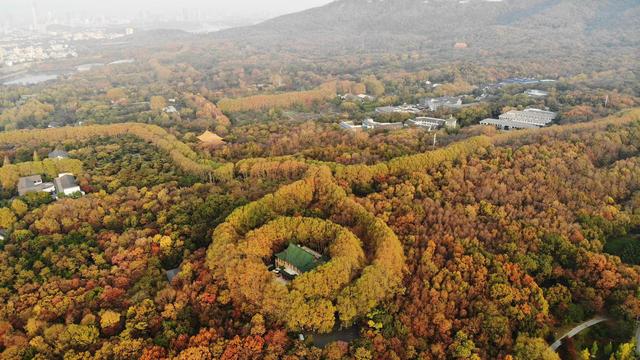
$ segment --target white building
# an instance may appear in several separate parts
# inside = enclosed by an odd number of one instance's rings
[[[541,127],[533,124],[515,122],[515,121],[506,120],[498,119],[488,118],[481,121],[480,122],[481,125],[495,126],[497,128],[502,130],[521,129],[534,129]]]
[[[403,128],[404,124],[400,122],[394,123],[383,123],[377,122],[372,119],[365,119],[362,124],[362,128],[365,130],[386,129],[390,130]]]
[[[22,196],[32,192],[44,192],[51,193],[55,192],[55,187],[53,183],[44,183],[40,175],[34,175],[30,176],[24,177],[19,178],[17,187],[19,195]]]
[[[375,112],[379,114],[403,113],[409,113],[416,114],[421,112],[421,110],[417,107],[413,105],[403,104],[404,105],[394,106],[389,106],[379,107],[375,109]]]
[[[436,111],[442,107],[457,109],[462,106],[462,99],[458,97],[442,97],[438,98],[428,98],[422,101],[422,105],[428,107],[432,111]]]
[[[68,153],[62,150],[56,149],[48,154],[48,158],[51,159],[55,159],[59,160],[64,159],[70,158],[69,157]]]
[[[340,99],[347,101],[356,101],[360,102],[369,101],[375,101],[376,99],[375,97],[370,95],[364,94],[360,94],[356,95],[352,94],[346,94],[339,97],[342,98]]]
[[[451,128],[457,127],[457,119],[452,117],[447,120],[438,118],[426,117],[415,117],[417,118],[408,120],[405,124],[406,126],[415,127],[419,127],[424,128],[430,131],[438,129],[442,127]]]
[[[545,126],[552,122],[556,118],[557,114],[553,112],[536,109],[530,108],[532,109],[526,109],[522,111],[512,110],[504,114],[500,115],[499,119],[506,120],[514,121],[516,122],[532,124],[541,127]]]
[[[55,180],[54,178],[54,183],[57,194],[62,195],[69,196],[78,193],[84,195],[80,187],[77,183],[75,178],[72,174],[68,173],[61,173]]]
[[[531,89],[526,91],[525,90],[525,94],[531,97],[545,97],[549,95],[549,93],[545,91],[535,89]]]
[[[166,113],[176,113],[178,112],[176,108],[172,105],[170,105],[162,109]]]
[[[526,109],[523,111],[512,110],[499,116],[499,119],[486,119],[481,121],[480,124],[485,125],[491,125],[503,130],[520,129],[531,129],[543,127],[548,125],[556,118],[557,114],[553,112],[536,109]]]
[[[362,125],[356,125],[351,121],[343,121],[339,124],[341,128],[346,130],[355,131],[362,130]]]

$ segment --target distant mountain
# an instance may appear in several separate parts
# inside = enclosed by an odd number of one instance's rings
[[[466,43],[470,49],[480,49],[491,52],[522,52],[534,54],[541,49],[550,50],[582,50],[606,47],[637,48],[640,43],[640,1],[636,0],[339,0],[324,6],[276,18],[254,26],[233,29],[214,34],[216,38],[245,42],[251,45],[284,48],[298,47],[310,49],[341,51],[363,50],[380,51],[397,49],[442,50],[453,49],[455,43]]]

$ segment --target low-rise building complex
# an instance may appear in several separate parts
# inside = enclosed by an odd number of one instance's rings
[[[441,97],[439,98],[428,98],[423,100],[421,104],[422,105],[429,108],[430,111],[436,111],[442,107],[447,108],[454,109],[458,109],[462,107],[462,99],[459,97]]]
[[[405,125],[401,122],[389,123],[385,123],[377,122],[372,119],[365,119],[362,124],[362,128],[366,130],[388,129],[399,129],[403,127]]]
[[[355,125],[353,121],[343,121],[339,124],[342,129],[353,131],[357,131],[362,130],[362,125]]]
[[[351,131],[370,130],[396,130],[405,127],[417,127],[426,129],[430,131],[442,128],[442,127],[451,128],[457,127],[457,119],[451,117],[448,119],[444,119],[429,117],[417,117],[403,122],[397,122],[389,123],[377,122],[372,119],[365,119],[362,123],[362,125],[357,125],[352,121],[342,121],[339,126],[343,129]]]
[[[426,128],[429,131],[435,130],[443,127],[450,128],[455,128],[457,125],[457,120],[452,117],[449,119],[444,119],[428,117],[417,117],[414,119],[410,119],[405,122],[405,126]]]
[[[43,182],[41,175],[33,175],[19,178],[17,186],[19,196],[23,196],[29,193],[38,192],[43,192],[58,196],[62,195],[67,196],[78,194],[85,195],[77,183],[73,174],[67,173],[62,173],[52,182]]]
[[[556,118],[557,114],[554,112],[536,109],[526,109],[522,111],[512,110],[499,116],[499,119],[494,119],[490,118],[481,121],[480,124],[485,125],[490,125],[495,126],[503,130],[518,129],[528,129],[544,127],[548,125]]]
[[[375,109],[375,112],[379,114],[405,113],[409,113],[416,114],[420,113],[422,110],[416,106],[412,105],[404,104],[403,105],[395,106],[389,106],[379,107]]]
[[[21,197],[29,193],[34,192],[40,192],[55,193],[55,187],[53,183],[47,182],[43,182],[41,175],[33,175],[19,178],[17,186],[18,192]]]

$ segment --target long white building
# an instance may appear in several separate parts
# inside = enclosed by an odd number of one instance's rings
[[[503,130],[540,128],[548,125],[556,118],[557,114],[554,112],[536,109],[526,109],[522,111],[512,110],[499,116],[499,119],[494,119],[490,118],[481,121],[480,124],[485,125],[491,125]]]
[[[430,131],[441,128],[441,127],[454,128],[457,126],[457,120],[452,117],[447,120],[438,118],[426,117],[417,117],[414,119],[410,119],[405,122],[405,126],[426,128],[429,132]]]
[[[553,112],[536,109],[531,108],[520,111],[512,110],[504,114],[500,115],[500,119],[532,124],[542,127],[547,125],[553,121],[556,118],[557,114]]]

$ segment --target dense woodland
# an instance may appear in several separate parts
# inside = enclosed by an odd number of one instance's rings
[[[312,57],[319,50],[306,42],[267,50],[257,45],[237,46],[232,32],[220,37],[168,37],[160,43],[141,36],[128,47],[93,50],[104,63],[121,58],[136,58],[134,63],[99,67],[44,84],[1,87],[0,108],[0,228],[8,235],[0,243],[0,359],[360,359],[568,359],[633,360],[635,322],[640,316],[640,109],[640,68],[628,51],[586,59],[576,54],[541,60],[531,53],[503,58],[490,52],[474,58],[427,53],[405,43],[403,53],[377,51]],[[460,96],[465,107],[426,112],[429,116],[458,119],[458,128],[429,132],[411,127],[392,131],[348,132],[338,126],[341,121],[405,121],[411,114],[376,114],[375,107],[418,103],[427,97]],[[268,269],[274,256],[292,242],[312,247],[330,259],[325,264],[283,286]],[[508,132],[478,125],[479,120],[529,106],[558,112],[558,118],[549,128]],[[47,182],[62,172],[73,172],[86,195],[55,200],[43,192],[17,196],[18,177],[40,173]],[[611,318],[571,339],[555,353],[547,346],[570,328],[597,315]],[[514,76],[555,80],[535,85],[498,85]],[[198,138],[207,129],[222,139],[208,144]],[[69,159],[46,158],[55,149],[67,151]],[[549,92],[545,98],[525,95],[532,88]],[[339,329],[357,334],[342,342]],[[59,67],[74,68],[74,60],[63,60]],[[338,341],[320,344],[328,334]],[[344,95],[371,95],[363,100]]]
[[[639,118],[637,111],[601,123],[489,137],[489,141],[472,139],[432,152],[371,167],[371,181],[364,181],[345,167],[322,175],[328,185],[313,180],[328,195],[304,195],[306,190],[295,183],[229,217],[226,221],[245,234],[244,217],[254,226],[269,221],[275,209],[283,215],[310,217],[306,224],[315,230],[307,236],[326,239],[312,219],[325,218],[334,239],[344,238],[341,252],[345,262],[334,252],[337,269],[348,266],[349,252],[349,238],[363,242],[366,259],[377,252],[368,246],[372,225],[358,226],[368,215],[388,225],[388,235],[400,241],[404,255],[392,256],[396,261],[405,257],[401,292],[380,291],[384,300],[372,309],[363,298],[353,304],[367,306],[354,317],[366,322],[361,339],[348,346],[336,344],[321,350],[291,339],[287,332],[307,327],[327,332],[334,320],[298,325],[293,319],[314,319],[309,315],[300,316],[305,301],[261,301],[244,298],[255,294],[256,276],[232,270],[233,276],[218,280],[218,264],[233,267],[234,260],[214,258],[231,256],[231,252],[215,250],[224,243],[224,219],[237,207],[272,191],[266,182],[260,189],[244,187],[242,174],[220,185],[190,184],[181,171],[153,168],[154,157],[131,137],[80,143],[69,153],[86,159],[87,174],[83,180],[94,191],[81,199],[66,199],[48,205],[17,198],[6,205],[12,235],[3,245],[4,357],[94,357],[107,359],[180,357],[195,358],[327,357],[434,358],[502,358],[546,351],[543,341],[553,337],[553,329],[605,311],[627,328],[638,315],[637,285],[640,276],[632,261],[625,264],[614,253],[603,252],[609,242],[630,235],[639,224],[638,169]],[[287,226],[293,226],[301,242],[304,217],[284,218],[281,225],[267,225],[246,241],[287,241]],[[119,147],[138,150],[149,168],[143,177],[152,183],[130,187],[130,173],[138,173],[140,163],[128,160],[121,171],[113,173],[103,157],[116,164],[124,155]],[[352,220],[345,210],[331,210],[340,199],[331,192],[342,192],[356,212]],[[615,359],[624,359],[624,331],[609,348]],[[319,280],[341,278],[327,275],[339,270],[328,268],[315,273]],[[164,271],[179,266],[180,274],[169,284]],[[257,244],[240,248],[265,258]],[[354,273],[373,274],[377,272],[355,265]],[[300,213],[298,196],[312,206]],[[272,309],[253,308],[250,303],[276,306]],[[213,232],[209,262],[204,257]],[[249,289],[235,288],[251,278]],[[331,185],[333,175],[345,188]],[[370,281],[381,284],[382,271]],[[247,270],[264,266],[261,259]],[[251,213],[257,211],[264,220],[257,220]],[[282,304],[295,304],[280,311]],[[314,179],[309,169],[304,177]]]

